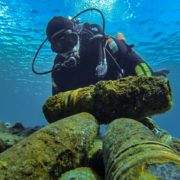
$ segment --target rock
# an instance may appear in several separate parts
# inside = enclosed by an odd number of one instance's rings
[[[105,168],[105,174],[106,180],[110,180],[123,179],[121,180],[130,179],[180,179],[180,157],[174,150],[174,149],[167,145],[162,143],[160,138],[154,135],[152,131],[141,123],[135,120],[126,118],[121,118],[115,120],[108,125],[110,126],[107,127],[103,143],[103,152]]]
[[[4,141],[0,139],[0,153],[4,151],[10,147],[9,145],[8,147],[8,144],[4,142]]]
[[[63,174],[58,180],[102,180],[102,178],[101,178],[91,169],[87,167],[79,167],[81,168],[77,168],[73,170],[71,170]]]
[[[25,128],[22,124],[18,122],[14,124],[7,123],[1,122],[0,123],[0,152],[2,152],[11,147],[15,144],[20,141],[26,137],[27,137],[34,132],[42,128],[41,126],[29,127]]]
[[[8,148],[12,147],[12,146],[23,139],[25,138],[20,136],[19,136],[8,133],[2,133],[1,131],[0,136],[0,141],[1,139],[0,148],[0,152],[2,152]],[[2,147],[2,143],[3,145],[5,147]]]
[[[147,77],[144,76],[140,77],[130,77],[124,78],[117,80],[111,81],[101,81],[91,86],[70,91],[62,92],[47,99],[47,100],[43,106],[43,111],[46,118],[49,123],[53,122],[61,118],[74,114],[81,112],[88,112],[94,115],[100,124],[109,123],[116,118],[127,117],[135,119],[140,120],[148,116],[156,114],[163,113],[168,110],[172,107],[172,93],[171,88],[169,82],[166,78],[160,77]]]
[[[99,127],[95,118],[91,115],[87,113],[83,113],[65,118],[53,123],[46,127],[42,128],[26,138],[16,144],[12,147],[0,154],[0,173],[2,179],[21,179],[25,180],[44,179],[57,179],[63,173],[69,170],[88,164],[88,159],[87,154],[94,142],[98,133]]]
[[[9,128],[9,133],[14,134],[20,136],[28,137],[30,135],[36,131],[42,128],[43,126],[28,127],[25,128],[21,123],[18,122],[16,123],[10,127]]]

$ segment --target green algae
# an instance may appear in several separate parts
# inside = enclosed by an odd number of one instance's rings
[[[109,123],[116,118],[127,117],[139,120],[151,115],[163,113],[169,110],[172,106],[172,91],[169,82],[166,78],[160,77],[134,77],[129,76],[129,77],[120,79],[120,80],[101,81],[91,86],[70,91],[60,93],[47,99],[47,100],[43,106],[43,111],[46,118],[49,123],[53,122],[61,118],[74,114],[82,112],[88,112],[94,115],[97,119],[100,125],[101,124]]]
[[[56,179],[63,173],[69,170],[83,165],[88,164],[88,159],[87,154],[94,142],[98,133],[99,127],[94,117],[87,113],[82,113],[76,115],[65,118],[50,125],[41,129],[25,139],[16,144],[4,152],[0,154],[0,173],[2,179],[34,179]]]

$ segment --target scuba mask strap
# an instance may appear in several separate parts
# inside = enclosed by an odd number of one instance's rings
[[[51,38],[50,39],[51,42],[53,38],[58,35],[65,31],[65,29],[62,29],[53,34]]]

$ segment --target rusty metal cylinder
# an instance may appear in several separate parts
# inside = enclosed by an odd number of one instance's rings
[[[163,179],[167,180],[172,179],[180,179],[180,155],[176,154],[174,150],[167,145],[160,142],[159,137],[155,136],[152,131],[145,126],[143,124],[132,119],[125,118],[121,118],[115,120],[111,122],[106,131],[104,140],[103,144],[104,160],[105,166],[106,180],[122,180],[133,179],[144,180],[142,179],[150,180]]]
[[[139,120],[145,117],[150,116],[156,114],[163,113],[168,110],[172,107],[172,93],[169,81],[165,78],[159,77],[135,77],[132,76],[112,81],[100,81],[94,85],[65,92],[62,92],[47,99],[47,100],[43,106],[43,112],[48,122],[53,122],[57,120],[77,113],[84,112],[88,112],[94,115],[100,124],[109,123],[116,118],[125,117],[131,118]]]
[[[57,180],[59,176],[65,172],[72,169],[82,166],[82,165],[87,166],[88,164],[88,159],[87,155],[93,144],[95,140],[98,133],[99,127],[95,118],[91,114],[87,113],[81,113],[79,114],[62,119],[43,128],[18,143],[4,152],[0,154],[0,180],[16,180],[14,179],[23,180]]]
[[[68,171],[63,174],[62,175],[58,180],[102,180],[102,178],[95,173],[91,168],[87,167],[81,167],[79,168],[78,168]]]

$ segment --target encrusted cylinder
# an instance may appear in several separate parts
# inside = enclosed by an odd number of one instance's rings
[[[4,152],[0,154],[0,179],[6,179],[10,180],[13,179],[34,180],[39,179],[56,180],[63,173],[69,170],[82,166],[88,166],[88,159],[87,155],[97,136],[99,127],[95,118],[91,114],[87,113],[82,113],[62,119],[43,128],[18,143]]]
[[[58,180],[102,180],[102,178],[95,173],[91,168],[85,167],[79,167],[81,168],[77,168],[69,171],[63,174]]]
[[[145,117],[160,113],[163,113],[168,110],[172,107],[172,93],[171,88],[169,82],[166,78],[160,77],[134,77],[130,77],[124,78],[117,80],[111,81],[101,81],[93,85],[75,90],[64,92],[62,92],[47,99],[43,107],[43,111],[46,118],[48,122],[53,122],[61,118],[74,114],[81,112],[88,112],[94,115],[97,119],[100,124],[108,123],[117,118],[122,117],[126,117],[136,119],[142,119]]]
[[[160,142],[158,137],[155,136],[152,131],[145,126],[141,123],[135,120],[126,118],[121,118],[113,121],[108,127],[106,131],[103,146],[105,170],[105,180],[120,180],[135,179],[142,180],[146,179],[150,180],[165,179],[180,179],[180,156],[174,152],[175,151],[168,146]]]

